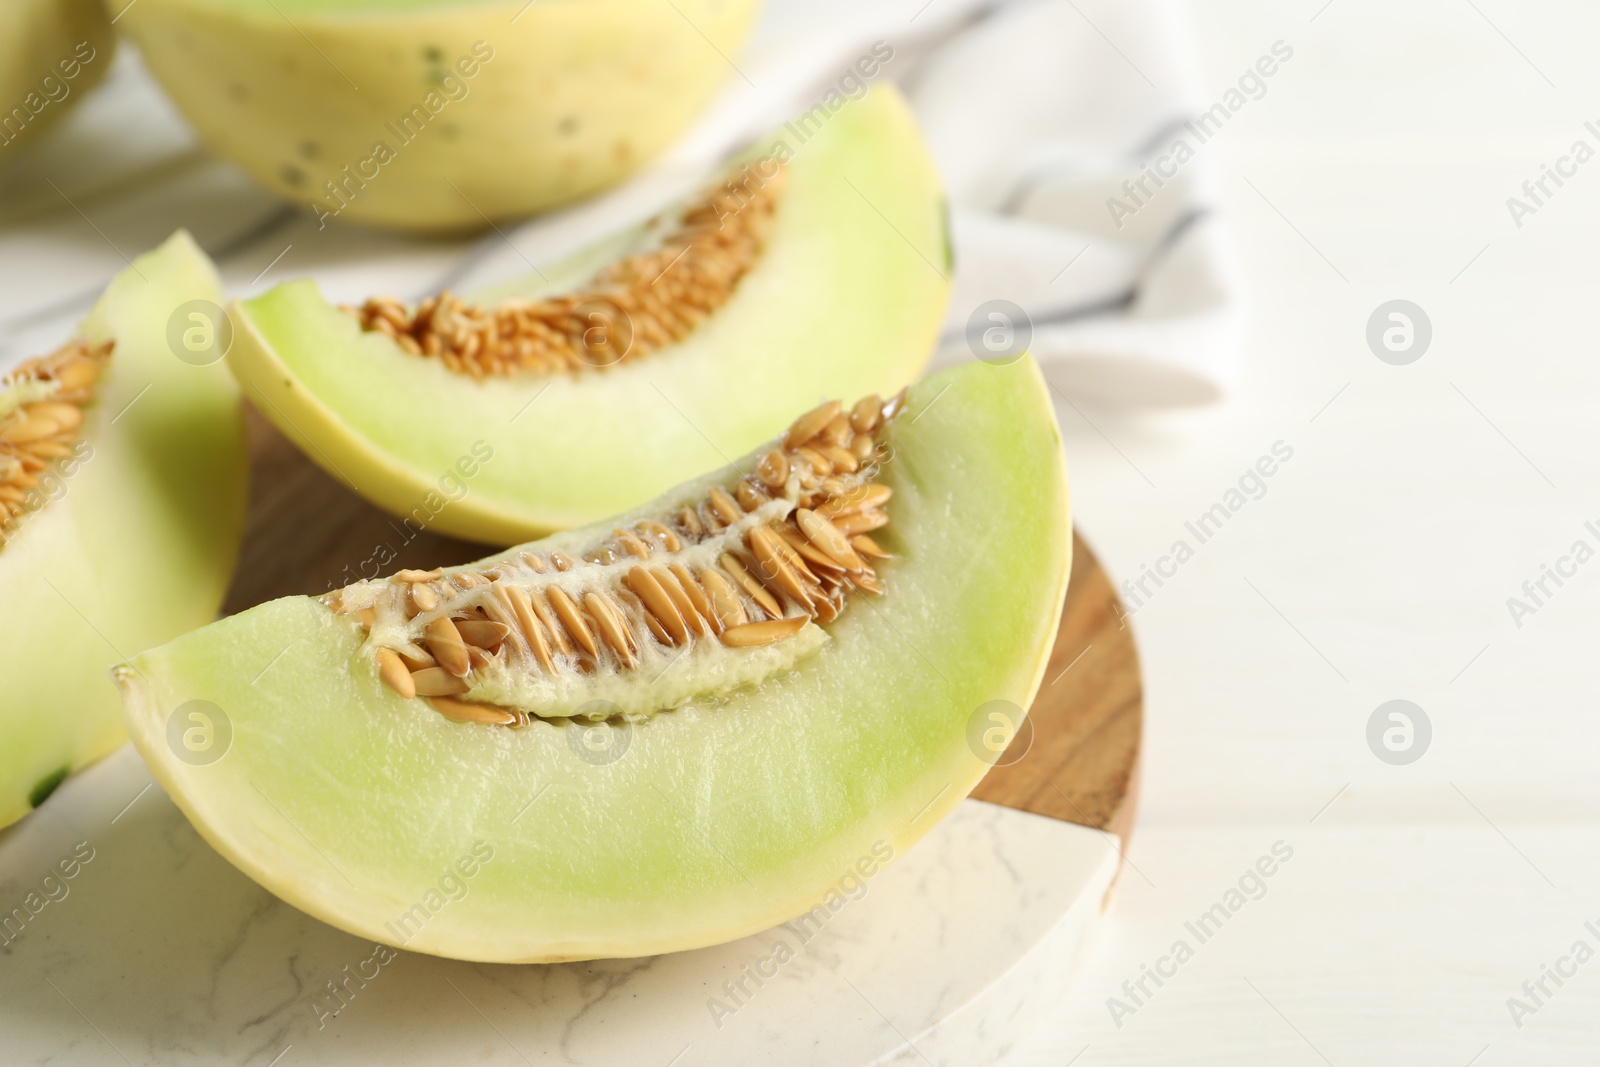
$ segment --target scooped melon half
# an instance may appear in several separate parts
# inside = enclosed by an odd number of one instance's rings
[[[938,176],[905,99],[884,84],[820,122],[790,124],[758,143],[703,195],[649,223],[614,235],[566,261],[462,303],[447,294],[412,309],[382,298],[350,310],[328,304],[310,279],[289,282],[232,309],[238,336],[228,361],[257,407],[321,466],[382,508],[460,537],[503,544],[586,523],[633,506],[762,442],[788,422],[796,398],[893,392],[918,376],[929,355],[948,296],[946,224]]]
[[[290,598],[260,606],[140,655],[118,671],[132,736],[154,773],[201,833],[228,859],[283,899],[353,934],[429,953],[482,961],[537,961],[650,954],[724,942],[835,903],[920,838],[974,788],[994,757],[982,735],[999,700],[1029,706],[1056,633],[1070,562],[1068,498],[1058,434],[1040,372],[1030,358],[1005,368],[976,364],[933,377],[890,404],[812,410],[767,448],[626,515],[460,567],[358,583],[324,599]],[[176,737],[197,729],[197,757]],[[861,454],[855,469],[831,449]]]
[[[220,314],[221,291],[211,264],[186,233],[179,233],[116,277],[71,342],[52,355],[25,364],[0,383],[0,605],[0,679],[0,826],[12,822],[42,801],[67,774],[104,754],[125,738],[120,701],[107,669],[138,649],[176,636],[214,619],[230,577],[242,531],[246,470],[240,396],[225,367],[180,361],[169,344],[169,322],[189,301],[206,301]]]
[[[113,31],[102,0],[7,0],[0,4],[0,162],[57,120],[101,79],[110,67],[114,46]]]
[[[551,207],[608,187],[639,168],[679,137],[726,80],[759,8],[755,0],[140,0],[121,18],[157,78],[214,152],[238,164],[269,189],[327,216],[411,230],[459,230]]]

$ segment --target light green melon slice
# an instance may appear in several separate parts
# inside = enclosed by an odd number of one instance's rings
[[[829,891],[869,876],[920,838],[974,788],[992,760],[982,708],[997,700],[1029,706],[1054,639],[1067,580],[1071,539],[1063,456],[1045,385],[1030,358],[1005,368],[975,363],[917,384],[880,442],[885,458],[875,480],[891,488],[890,523],[872,535],[893,555],[877,567],[882,596],[853,595],[819,640],[755,684],[676,706],[630,726],[537,719],[517,729],[452,721],[384,686],[358,623],[310,598],[276,600],[136,657],[119,670],[131,733],[153,772],[203,835],[227,858],[283,899],[351,933],[429,953],[483,961],[533,961],[651,954],[732,940],[832,902]],[[606,538],[612,522],[522,548],[542,552]],[[688,654],[685,666],[637,674],[639,687],[670,686],[670,672],[704,666]],[[684,497],[670,493],[654,510],[665,517]],[[518,556],[516,549],[475,568]]]
[[[219,314],[221,294],[214,268],[186,233],[179,233],[117,276],[78,332],[88,340],[115,339],[115,348],[84,416],[79,456],[41,476],[39,506],[21,518],[0,553],[0,666],[0,826],[12,822],[42,800],[66,774],[103,755],[125,737],[118,696],[108,674],[110,666],[139,649],[213,620],[230,578],[243,526],[246,470],[241,405],[237,387],[222,364],[198,365],[178,359],[168,341],[169,319],[189,301],[206,301]]]
[[[388,511],[457,536],[503,545],[626,510],[768,439],[793,416],[794,408],[818,397],[892,393],[916,377],[928,358],[948,294],[945,221],[938,177],[905,100],[891,86],[881,86],[818,124],[780,129],[752,151],[760,155],[783,143],[791,153],[788,177],[764,251],[724,304],[680,341],[616,366],[565,374],[527,374],[477,379],[407,353],[382,333],[362,332],[352,317],[327,303],[309,279],[288,283],[234,308],[238,337],[228,361],[257,407],[324,469]],[[497,289],[492,296],[538,295],[588,277],[608,256],[624,254],[641,236],[631,229],[569,263]]]

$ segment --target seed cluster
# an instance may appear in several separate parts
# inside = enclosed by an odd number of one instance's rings
[[[113,341],[98,342],[72,341],[51,354],[25,362],[0,381],[0,548],[25,516],[43,505],[39,495],[41,475],[54,463],[71,457],[84,418],[83,407],[93,398],[94,387],[112,353]]]
[[[711,640],[733,649],[770,645],[798,635],[808,621],[830,622],[844,610],[851,589],[882,594],[872,563],[888,556],[869,533],[886,525],[890,488],[870,481],[878,466],[880,431],[903,405],[903,394],[886,404],[871,396],[847,410],[833,400],[803,415],[731,490],[713,486],[705,498],[664,517],[613,530],[606,540],[576,559],[561,551],[527,552],[482,571],[402,571],[382,581],[376,598],[362,584],[331,594],[327,602],[373,628],[382,609],[405,618],[412,640],[403,647],[378,647],[379,676],[401,696],[429,698],[437,711],[456,721],[523,726],[531,720],[524,711],[460,699],[474,687],[474,673],[496,660],[528,671],[593,673],[602,666],[625,670],[638,666],[645,641],[676,649]],[[595,577],[576,594],[535,576],[588,568]],[[689,551],[719,537],[725,543],[719,556]]]
[[[343,308],[358,318],[364,330],[384,333],[410,354],[440,359],[449,370],[479,378],[524,373],[573,372],[637,359],[690,334],[703,318],[722,306],[761,253],[787,174],[786,165],[769,160],[756,167],[745,165],[711,194],[690,205],[677,228],[656,249],[612,262],[581,291],[540,300],[507,299],[493,307],[467,303],[448,292],[427,299],[410,311],[394,297],[374,296],[359,308]]]

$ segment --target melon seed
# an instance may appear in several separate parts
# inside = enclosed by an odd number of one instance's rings
[[[414,694],[428,697],[457,695],[467,692],[468,686],[464,680],[439,667],[430,667],[411,673],[410,680]]]
[[[552,586],[547,595],[550,603],[555,612],[557,618],[578,644],[592,657],[598,655],[598,647],[592,634],[578,613],[576,606],[570,597],[559,587]]]
[[[757,465],[757,475],[765,485],[772,489],[780,489],[788,479],[789,465],[783,451],[773,450],[764,454]]]
[[[839,531],[848,535],[870,532],[887,524],[889,520],[885,513],[875,510],[864,510],[836,518],[833,523]]]
[[[517,713],[492,705],[467,702],[444,696],[429,698],[433,708],[445,717],[458,722],[492,725],[511,725],[517,723],[519,719]]]
[[[732,587],[722,575],[714,570],[708,570],[701,581],[713,611],[712,617],[720,629],[741,625],[746,621],[746,615]]]
[[[851,410],[850,418],[851,426],[857,434],[867,435],[877,427],[882,412],[882,403],[875,394],[863,398],[856,403]]]
[[[808,509],[801,508],[796,511],[796,518],[801,530],[809,540],[823,552],[851,571],[860,571],[865,568],[865,564],[846,538],[829,520]]]
[[[724,491],[716,486],[710,490],[708,497],[709,502],[716,514],[725,524],[730,525],[737,521],[744,514],[735,501]]]
[[[510,634],[510,627],[500,622],[468,620],[456,622],[456,628],[462,638],[467,644],[489,650],[497,649]]]
[[[841,403],[836,400],[829,400],[801,416],[791,427],[784,440],[784,448],[792,450],[808,443],[827,426],[841,410]]]
[[[771,644],[798,633],[810,619],[804,616],[796,616],[791,618],[783,618],[731,627],[720,636],[723,643],[731,647],[747,647]]]
[[[380,675],[383,681],[403,697],[409,698],[415,696],[417,691],[413,683],[412,675],[397,653],[387,648],[379,648],[377,657]]]
[[[464,677],[470,669],[470,661],[460,632],[450,618],[438,618],[427,625],[426,632],[429,650],[443,668],[458,677]]]
[[[662,587],[683,620],[688,631],[696,636],[706,636],[710,631],[701,609],[688,591],[692,588],[702,602],[705,597],[686,570],[677,564],[676,568],[658,569],[652,572],[652,576]],[[679,572],[684,575],[680,579]]]
[[[636,566],[629,571],[626,580],[629,586],[641,600],[646,608],[662,626],[674,645],[682,645],[688,640],[688,628],[678,608],[656,577],[642,567]]]

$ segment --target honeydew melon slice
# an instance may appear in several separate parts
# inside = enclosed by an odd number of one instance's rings
[[[65,381],[23,374],[0,392],[0,440],[30,413],[75,394],[64,386],[81,383],[81,425],[63,436],[45,468],[25,476],[38,483],[22,494],[20,511],[0,505],[0,676],[0,825],[11,823],[39,803],[68,774],[106,753],[125,737],[121,705],[107,668],[134,651],[212,621],[231,577],[243,526],[246,470],[240,396],[225,367],[180,361],[169,344],[169,322],[185,303],[205,300],[220,321],[222,296],[214,268],[186,233],[180,232],[116,277],[77,333],[84,353],[115,342],[98,375],[87,369],[94,359],[67,358],[80,368]],[[16,454],[0,441],[0,488]]]
[[[616,183],[671,144],[719,90],[759,8],[755,0],[348,0],[136,0],[119,21],[137,41],[148,65],[212,150],[239,165],[265,186],[319,214],[412,230],[463,229],[565,203]]]
[[[680,339],[634,359],[575,371],[475,377],[405,351],[385,333],[362,330],[354,316],[327,303],[310,279],[287,283],[233,308],[237,337],[228,361],[257,407],[317,463],[386,510],[458,536],[504,545],[617,513],[750,449],[785,425],[799,398],[890,393],[912,380],[926,363],[948,295],[945,221],[938,177],[905,100],[885,84],[843,107],[819,126],[778,130],[748,157],[769,160],[781,145],[790,153],[761,250],[726,299]],[[547,296],[587,278],[605,258],[637,247],[653,231],[629,230],[565,265],[497,289],[491,296]],[[666,279],[685,268],[667,264]]]
[[[861,471],[891,521],[870,535],[890,555],[842,584],[838,614],[809,613],[785,599],[780,620],[762,620],[750,597],[725,629],[672,646],[646,632],[623,590],[639,560],[625,552],[608,562],[629,529],[657,539],[643,563],[686,562],[712,588],[692,554],[793,503],[802,469],[722,530],[691,537],[681,512],[687,501],[709,518],[718,488],[746,499],[740,484],[773,472],[766,451],[745,461],[743,479],[724,471],[684,487],[625,517],[522,547],[466,567],[348,587],[335,603],[296,597],[265,604],[136,657],[118,671],[133,739],[157,778],[205,838],[243,871],[291,904],[356,935],[445,957],[510,962],[641,955],[721,943],[833,903],[840,883],[854,887],[920,838],[974,788],[994,757],[983,729],[997,700],[1028,707],[1052,646],[1067,580],[1071,540],[1063,457],[1045,385],[1031,358],[1003,368],[974,363],[913,386]],[[490,587],[596,589],[616,598],[639,645],[631,668],[612,647],[559,662],[557,673],[600,687],[632,678],[635,720],[584,721],[594,708],[555,708],[555,718],[462,720],[487,688],[442,702],[399,695],[381,665],[405,627],[429,623],[393,609],[401,585],[453,586],[455,607],[480,603],[486,577]],[[775,653],[758,678],[724,692],[734,655]],[[795,624],[794,635],[759,646],[729,639],[737,628]],[[505,658],[538,676],[518,636]],[[475,653],[468,678],[495,672]],[[650,533],[653,518],[682,542]]]

